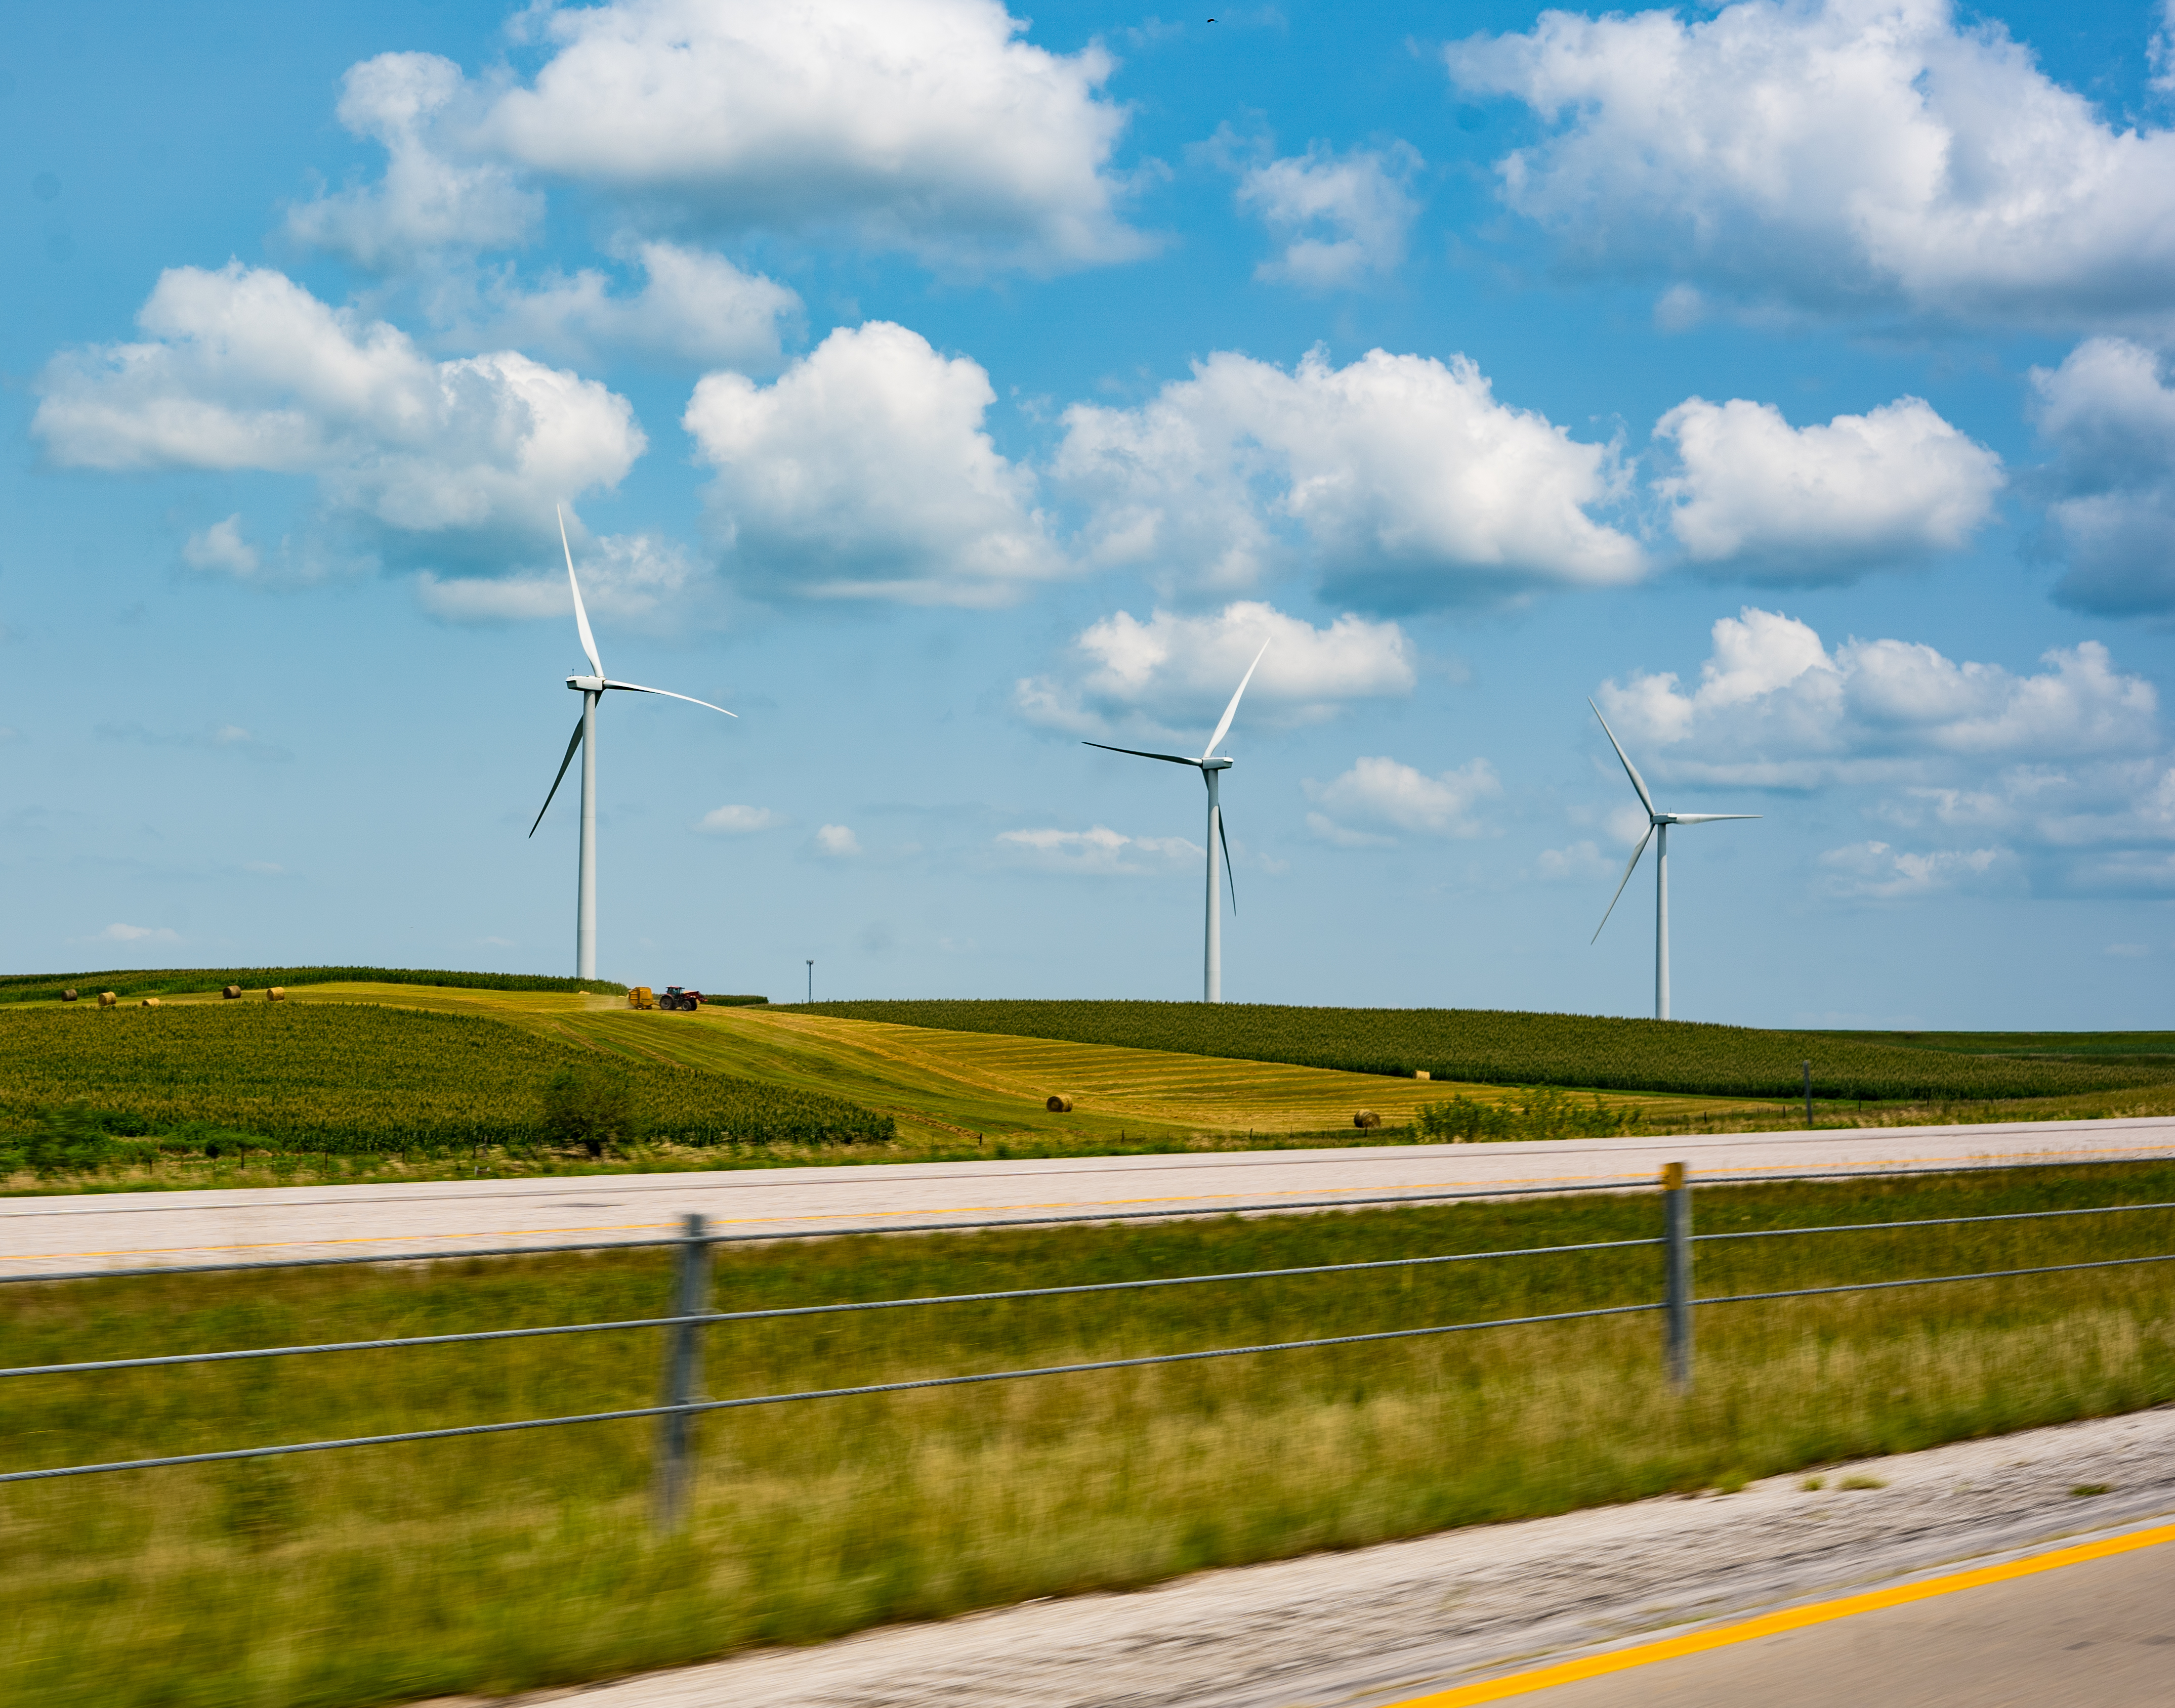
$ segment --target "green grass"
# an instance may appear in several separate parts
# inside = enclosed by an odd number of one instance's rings
[[[491,1018],[370,1005],[223,1004],[115,1010],[44,1008],[0,1011],[0,1142],[42,1168],[46,1154],[64,1163],[85,1147],[95,1158],[103,1141],[136,1138],[200,1154],[210,1146],[349,1156],[443,1155],[490,1146],[534,1151],[550,1142],[543,1093],[554,1075],[576,1064],[604,1065],[625,1086],[641,1131],[656,1141],[692,1147],[760,1141],[845,1142],[888,1139],[892,1121],[841,1099],[632,1057],[615,1058]]]
[[[0,1002],[62,1001],[65,990],[77,990],[79,1000],[90,1001],[103,990],[127,999],[214,990],[235,984],[254,994],[268,987],[357,981],[462,989],[625,994],[626,986],[606,981],[540,975],[439,970],[317,966],[209,969],[112,969],[72,973],[0,975]]]
[[[9,1610],[0,1700],[56,1708],[326,1708],[553,1684],[1041,1596],[1134,1586],[1185,1572],[1770,1475],[2175,1399],[2175,1264],[1706,1309],[1700,1316],[1698,1388],[1679,1399],[1661,1381],[1657,1318],[1608,1320],[743,1412],[704,1421],[695,1522],[684,1537],[658,1541],[645,1526],[649,1427],[614,1424],[0,1489],[0,1595]],[[1658,1251],[1621,1251],[733,1326],[709,1331],[710,1390],[737,1394],[1459,1320],[1657,1297]],[[648,1332],[0,1383],[0,1432],[10,1467],[646,1403],[657,1387],[659,1337]],[[800,1242],[720,1253],[715,1297],[728,1309],[1652,1236],[1660,1218],[1652,1196],[1169,1224]],[[14,1286],[0,1290],[8,1362],[27,1363],[654,1314],[666,1298],[664,1254],[603,1254],[372,1270]],[[2175,1212],[1706,1244],[1699,1249],[1702,1292],[1743,1291],[2175,1250]],[[2175,1166],[2138,1166],[1700,1191],[1698,1224],[1707,1232],[2175,1198]]]
[[[2030,1060],[1863,1041],[1844,1035],[1574,1015],[1440,1009],[1377,1009],[1116,1001],[887,1000],[792,1005],[784,1010],[959,1031],[994,1033],[1394,1075],[1428,1070],[1439,1080],[1778,1098],[1799,1093],[1802,1061],[1811,1061],[1814,1097],[1831,1099],[1980,1099],[2049,1097],[2107,1091],[2175,1079],[2175,1065]]]

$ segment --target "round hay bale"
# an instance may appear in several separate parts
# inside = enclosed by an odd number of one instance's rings
[[[1354,1114],[1353,1123],[1356,1129],[1377,1129],[1381,1124],[1379,1114],[1372,1109],[1362,1109]]]
[[[1074,1108],[1071,1098],[1060,1095],[1052,1095],[1047,1098],[1045,1107],[1050,1113],[1071,1113]]]
[[[268,987],[266,992],[266,997],[268,1001],[285,1001],[286,994],[283,987]]]
[[[1417,1081],[1426,1082],[1431,1081],[1432,1076],[1430,1070],[1415,1070],[1413,1076]]]
[[[242,987],[237,984],[230,984],[223,988],[222,994],[224,1000],[234,1000],[241,997],[243,994]]]
[[[111,1008],[117,1006],[118,1001],[117,995],[111,990],[100,993],[98,998],[99,1006],[102,1008]]]
[[[78,999],[78,991],[71,988],[63,990],[61,1000],[65,1002],[75,1002]]]
[[[164,1006],[160,998],[155,997],[147,997],[141,1000],[139,1006],[147,1008]]]

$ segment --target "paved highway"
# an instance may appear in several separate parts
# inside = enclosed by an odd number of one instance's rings
[[[2175,1154],[2175,1117],[2081,1122],[1999,1124],[1560,1141],[809,1168],[17,1198],[0,1201],[0,1276],[360,1255],[447,1255],[475,1250],[648,1238],[669,1234],[684,1212],[703,1212],[720,1232],[816,1234],[844,1228],[972,1223],[993,1217],[1163,1209],[1213,1215],[1238,1205],[1302,1206],[1405,1191],[1538,1189],[1574,1185],[1647,1186],[1667,1161],[1686,1160],[1695,1178],[1821,1169],[1879,1170],[2037,1159],[2113,1160]]]
[[[1788,1608],[1745,1622],[1535,1668],[1387,1705],[1384,1708],[1457,1708],[1516,1699],[1544,1708],[1814,1708],[1875,1703],[1892,1708],[2161,1708],[2175,1699],[2175,1527],[2162,1526],[2082,1544],[2070,1544],[1994,1564],[1862,1592],[1837,1601]]]

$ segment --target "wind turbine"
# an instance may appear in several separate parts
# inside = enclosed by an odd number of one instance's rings
[[[597,977],[595,950],[595,724],[598,705],[605,691],[614,689],[678,698],[735,718],[737,714],[687,696],[605,677],[579,589],[561,510],[558,518],[580,643],[590,667],[590,674],[568,675],[565,686],[583,694],[583,709],[551,788],[529,834],[532,838],[578,749],[582,755],[576,978],[587,979]]]
[[[1689,825],[1724,821],[1758,819],[1760,815],[1664,814],[1656,809],[1646,785],[1591,699],[1588,702],[1611,742],[1648,816],[1648,828],[1634,851],[1624,874],[1592,941],[1597,941],[1650,840],[1657,840],[1657,894],[1655,1017],[1661,1021],[1670,1018],[1668,892],[1667,832],[1670,825]]]
[[[1196,767],[1201,773],[1207,793],[1207,877],[1204,961],[1204,1002],[1221,1001],[1220,933],[1220,897],[1217,883],[1218,846],[1223,849],[1227,880],[1231,883],[1234,915],[1236,911],[1235,881],[1229,871],[1229,855],[1220,811],[1219,776],[1234,762],[1231,758],[1214,756],[1214,751],[1229,730],[1243,694],[1269,644],[1266,640],[1233,696],[1200,758],[1116,747],[1090,741],[1082,744],[1104,750]]]

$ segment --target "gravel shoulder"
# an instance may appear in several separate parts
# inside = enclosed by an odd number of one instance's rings
[[[1752,1483],[1735,1494],[1668,1498],[1194,1576],[1142,1592],[1034,1602],[936,1624],[887,1628],[808,1649],[772,1651],[582,1689],[532,1693],[512,1700],[518,1705],[579,1699],[583,1708],[1359,1708],[1456,1684],[1511,1664],[1831,1592],[2175,1512],[2175,1407],[1822,1469],[1823,1489],[1804,1489],[1805,1472]],[[1836,1485],[1857,1476],[1885,1486],[1846,1491]],[[443,1699],[429,1708],[463,1708],[483,1699]]]

